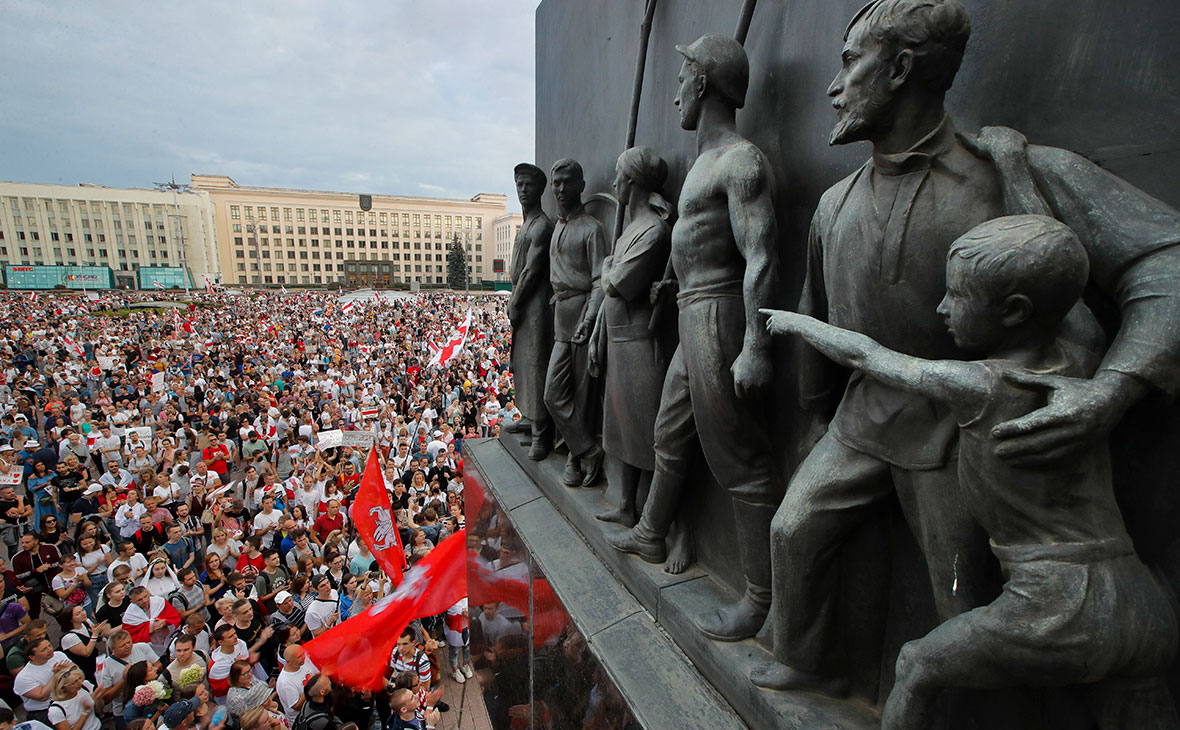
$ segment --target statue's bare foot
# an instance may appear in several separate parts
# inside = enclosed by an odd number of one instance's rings
[[[633,528],[638,521],[638,518],[635,513],[634,509],[619,507],[619,508],[596,514],[595,516],[599,521],[614,523],[623,525],[628,528]]]
[[[665,572],[675,575],[682,573],[695,561],[694,546],[690,531],[678,521],[673,527],[668,539],[668,558],[665,564]]]
[[[750,678],[755,685],[763,688],[781,691],[803,691],[814,692],[837,698],[846,697],[849,691],[848,682],[843,677],[831,677],[805,672],[777,662],[769,662],[751,671]]]
[[[768,613],[768,606],[755,603],[745,594],[737,603],[725,605],[718,609],[708,611],[698,617],[697,624],[701,631],[711,638],[722,641],[738,641],[755,636],[762,626]]]

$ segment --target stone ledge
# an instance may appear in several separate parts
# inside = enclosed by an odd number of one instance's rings
[[[651,565],[635,557],[622,555],[608,545],[605,537],[625,531],[622,526],[598,522],[593,515],[607,508],[604,488],[568,488],[560,483],[564,457],[553,456],[542,462],[530,461],[517,436],[508,436],[500,440],[469,441],[468,456],[497,498],[505,498],[505,510],[513,515],[513,523],[544,568],[548,578],[581,627],[581,621],[562,589],[567,582],[580,583],[581,575],[554,573],[546,563],[552,563],[557,571],[567,570],[558,554],[569,551],[570,542],[543,541],[553,553],[537,552],[541,545],[530,542],[530,533],[550,530],[516,521],[528,512],[530,523],[542,514],[563,515],[568,522],[551,519],[577,531],[599,565],[609,569],[611,582],[626,587],[629,601],[644,608],[650,616],[629,615],[610,629],[626,624],[628,635],[634,636],[645,618],[653,634],[670,637],[674,652],[692,665],[707,681],[741,717],[748,727],[760,730],[789,728],[803,730],[877,730],[880,724],[874,708],[862,700],[835,700],[809,693],[782,693],[758,689],[747,680],[750,669],[771,657],[767,649],[754,640],[732,643],[712,641],[696,630],[693,618],[722,599],[735,601],[738,595],[696,566],[679,575],[668,575],[660,565]],[[623,644],[622,656],[599,656],[604,665],[639,662],[634,645]],[[661,675],[648,673],[642,676],[642,703],[650,703],[653,679]],[[664,688],[683,703],[687,695],[683,689]],[[601,653],[615,653],[604,636]],[[713,727],[696,721],[679,727]]]
[[[469,441],[468,465],[478,471],[488,492],[497,500],[577,626],[588,645],[627,702],[634,716],[647,730],[682,730],[686,728],[743,728],[741,719],[684,655],[590,548],[496,440]]]

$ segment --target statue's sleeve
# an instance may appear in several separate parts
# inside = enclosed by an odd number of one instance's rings
[[[1116,303],[1121,313],[1121,324],[1100,368],[1124,373],[1173,397],[1180,393],[1180,212],[1076,154],[1061,149],[1029,145],[1029,162],[1039,187],[1057,217],[1076,233],[1089,255],[1092,281]]]
[[[806,410],[820,412],[825,411],[834,400],[836,389],[842,387],[844,379],[841,375],[845,370],[801,340],[797,339],[793,342],[795,356],[794,360],[799,382],[799,399],[801,407]],[[797,311],[828,323],[828,303],[825,287],[822,231],[826,228],[825,222],[835,212],[826,210],[829,202],[826,195],[821,201],[813,217],[808,236],[805,277]]]
[[[646,302],[653,282],[659,280],[666,266],[670,245],[668,228],[664,225],[652,225],[642,232],[636,241],[630,245],[624,255],[614,257],[608,276],[616,291],[628,302],[639,300]]]
[[[608,252],[605,233],[603,228],[595,219],[595,224],[590,226],[590,234],[587,238],[586,245],[586,255],[590,270],[591,283],[589,301],[586,309],[584,321],[593,324],[603,300],[605,294],[601,286],[602,264]]]

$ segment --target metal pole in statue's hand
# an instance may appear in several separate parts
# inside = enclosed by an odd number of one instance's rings
[[[630,148],[634,145],[644,77],[647,52],[652,24],[652,20],[658,0],[647,0],[643,19],[640,30],[640,40],[625,142],[624,151]],[[626,206],[626,200],[620,200],[616,210],[616,214],[612,234],[612,253],[622,232]]]

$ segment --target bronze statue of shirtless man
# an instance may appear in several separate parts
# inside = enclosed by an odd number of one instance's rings
[[[653,297],[664,287],[678,287],[680,341],[665,378],[655,428],[656,471],[640,521],[625,537],[611,539],[612,546],[655,563],[666,559],[665,538],[682,496],[693,443],[698,437],[711,471],[732,496],[736,527],[735,536],[747,587],[739,602],[708,612],[697,619],[700,629],[713,639],[735,641],[755,635],[769,610],[771,590],[769,528],[783,491],[772,460],[767,411],[757,396],[771,381],[770,339],[759,321],[759,308],[774,298],[778,285],[777,227],[772,202],[772,177],[765,155],[736,131],[736,110],[743,106],[749,77],[748,59],[742,46],[727,36],[706,34],[690,45],[676,48],[685,57],[675,101],[683,130],[697,131],[698,155],[684,182],[672,235],[672,262],[675,279],[655,284]]]

